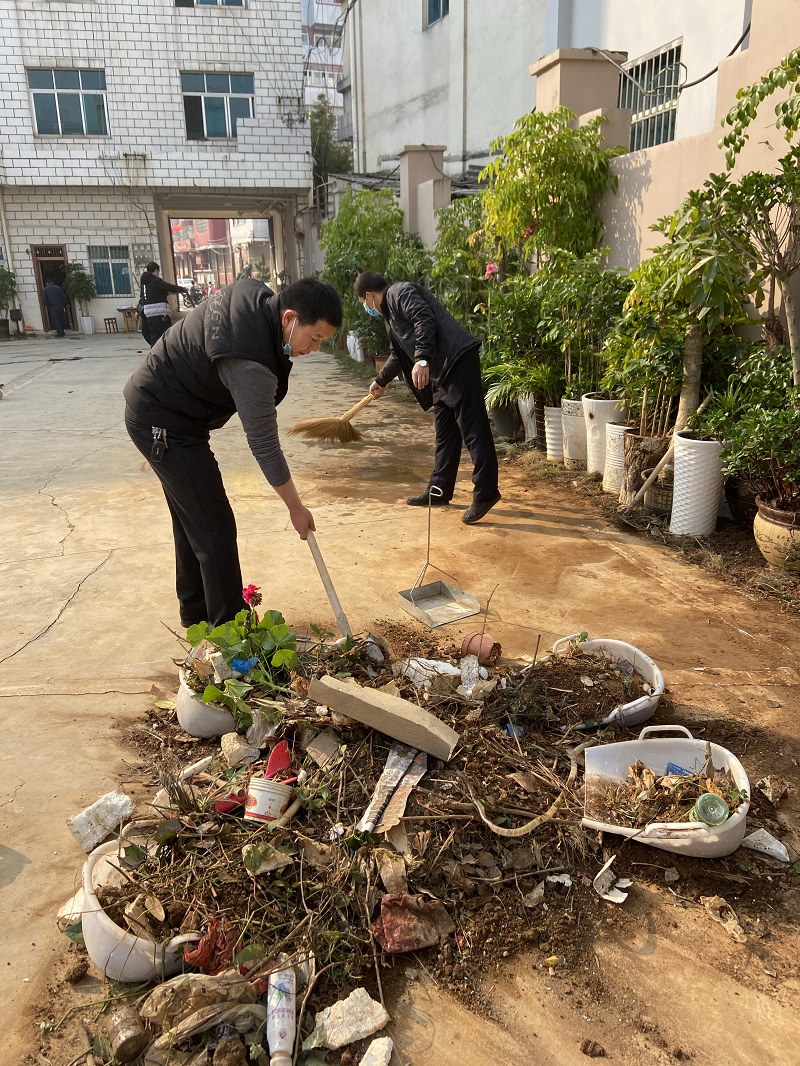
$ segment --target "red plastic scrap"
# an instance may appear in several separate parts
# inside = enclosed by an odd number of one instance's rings
[[[373,935],[384,950],[391,954],[407,953],[437,944],[440,938],[455,932],[455,927],[441,901],[431,901],[419,896],[404,894],[392,894],[382,897],[380,915],[372,924]]]
[[[236,933],[227,919],[211,918],[206,932],[200,940],[196,947],[185,951],[184,957],[187,964],[198,968],[211,975],[217,974],[231,967],[233,952],[236,942]]]

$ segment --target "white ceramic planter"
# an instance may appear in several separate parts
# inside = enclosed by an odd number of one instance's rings
[[[625,727],[641,724],[652,716],[664,691],[665,685],[663,675],[654,660],[634,646],[615,639],[598,638],[582,641],[577,646],[583,653],[599,659],[604,658],[612,662],[629,664],[633,671],[651,686],[651,692],[614,709],[600,723],[605,726],[615,723]],[[577,634],[559,639],[554,645],[552,650],[554,655],[567,650]]]
[[[585,470],[587,463],[587,445],[586,428],[583,410],[583,404],[581,400],[562,398],[561,402],[563,433],[563,451],[565,468],[573,470]]]
[[[722,443],[715,441],[693,440],[690,431],[682,430],[675,434],[673,503],[669,530],[672,534],[702,536],[715,532],[723,486],[721,458]]]
[[[111,840],[99,846],[88,856],[83,868],[83,898],[81,922],[87,953],[98,970],[111,980],[132,983],[161,980],[179,971],[183,962],[182,944],[200,939],[200,933],[183,934],[160,944],[138,936],[117,925],[104,911],[96,895],[97,889],[115,879],[122,879],[110,863],[118,863],[121,841]]]
[[[535,417],[535,402],[533,394],[526,394],[517,398],[517,402],[525,433],[525,441],[530,442],[536,440],[537,436],[537,431]]]
[[[79,319],[81,332],[87,335],[94,334],[95,330],[94,320],[92,316],[79,316]]]
[[[624,476],[624,457],[625,435],[632,428],[621,423],[609,422],[606,426],[606,457],[604,466],[602,487],[604,492],[618,495],[622,487]]]
[[[624,401],[617,399],[603,399],[596,393],[583,394],[582,401],[586,429],[587,451],[587,470],[591,473],[600,473],[604,471],[606,455],[606,425],[610,422],[624,422],[626,418],[626,409]]]
[[[219,736],[236,731],[235,721],[230,711],[220,705],[203,703],[199,695],[189,688],[185,681],[184,670],[179,671],[179,687],[176,700],[176,712],[179,723],[184,730],[192,736],[205,739]]]
[[[705,763],[708,746],[715,767],[729,770],[736,787],[749,797],[750,789],[748,778],[739,760],[728,750],[716,744],[694,738],[684,726],[646,726],[637,740],[598,746],[585,749],[586,806],[582,824],[587,827],[627,837],[664,850],[698,857],[715,858],[731,854],[740,845],[745,833],[749,800],[745,799],[734,814],[719,826],[711,827],[699,822],[651,823],[644,830],[616,825],[605,820],[608,816],[599,803],[596,809],[593,802],[606,786],[625,781],[630,767],[638,759],[660,776],[666,773],[667,763],[672,762],[693,773],[699,772]],[[675,731],[684,734],[679,738],[651,738],[652,733]]]
[[[563,428],[561,407],[544,407],[546,449],[547,459],[558,461],[563,460]]]

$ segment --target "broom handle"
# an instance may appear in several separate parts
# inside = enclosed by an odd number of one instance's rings
[[[661,471],[673,457],[675,446],[674,434],[666,453],[659,461],[653,469],[651,473],[637,492],[626,510],[631,508],[637,504],[643,497],[648,488],[652,485]],[[713,398],[713,394],[709,393],[696,411],[696,415],[703,413],[710,404]]]
[[[359,411],[370,403],[374,398],[371,393],[361,400],[341,417],[340,421],[344,421],[349,422]]]
[[[316,565],[338,625],[343,636],[353,637],[352,630],[344,613],[318,545],[313,531],[309,530],[307,534],[307,541]]]

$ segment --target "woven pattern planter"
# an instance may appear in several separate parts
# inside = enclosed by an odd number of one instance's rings
[[[562,398],[561,402],[563,435],[563,451],[565,468],[572,470],[586,470],[587,445],[585,421],[583,411],[583,404],[581,400]]]
[[[682,430],[675,434],[674,473],[674,490],[670,529],[672,534],[702,536],[715,532],[723,485],[721,458],[722,443],[715,441],[693,440],[690,431]]]
[[[623,485],[625,445],[625,434],[633,428],[621,423],[611,422],[606,425],[606,456],[603,475],[602,487],[604,492],[618,495]]]

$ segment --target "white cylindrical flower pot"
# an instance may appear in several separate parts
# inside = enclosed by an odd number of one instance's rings
[[[722,444],[717,441],[693,440],[691,431],[683,430],[675,434],[673,505],[669,530],[672,534],[703,536],[715,531],[723,485],[721,457]]]
[[[562,398],[561,402],[563,433],[563,448],[565,468],[573,470],[585,470],[587,463],[587,445],[586,430],[582,400]]]
[[[587,451],[587,470],[591,473],[600,473],[604,472],[606,453],[606,425],[610,422],[624,422],[627,414],[625,403],[620,399],[605,399],[598,393],[583,394],[582,401],[586,429]]]
[[[525,433],[525,441],[530,442],[536,440],[537,434],[535,415],[535,399],[533,394],[525,394],[518,397],[517,402]]]
[[[624,462],[625,434],[630,431],[632,427],[616,422],[608,422],[606,426],[606,457],[603,475],[602,487],[604,492],[615,494],[619,494],[622,487],[624,475]]]
[[[549,407],[545,406],[544,411],[545,424],[546,454],[548,459],[558,461],[563,460],[563,432],[561,407]]]

